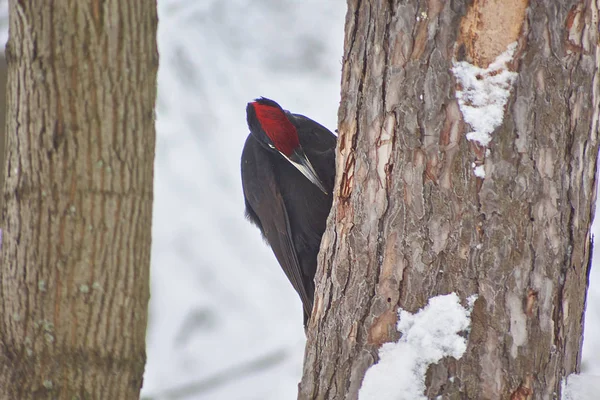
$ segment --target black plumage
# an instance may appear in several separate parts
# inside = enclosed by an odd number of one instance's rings
[[[326,128],[307,117],[282,110],[278,103],[262,98],[248,104],[247,117],[251,132],[248,136],[242,154],[241,171],[247,218],[258,226],[292,285],[301,298],[304,311],[304,324],[306,325],[312,309],[314,293],[314,278],[320,244],[332,202],[332,196],[335,174],[335,156],[336,136]],[[304,168],[298,157],[309,159],[308,168]],[[283,118],[290,122],[297,134],[297,140],[293,138],[294,130]]]

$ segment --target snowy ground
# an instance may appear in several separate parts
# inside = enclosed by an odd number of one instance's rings
[[[152,294],[148,335],[148,361],[142,395],[152,399],[219,400],[240,399],[275,400],[296,398],[304,347],[301,305],[256,229],[244,220],[238,159],[246,136],[245,104],[257,96],[272,97],[288,109],[308,115],[331,129],[336,127],[339,96],[344,19],[346,7],[344,2],[273,0],[254,1],[250,0],[158,0],[160,65],[157,116],[157,144],[152,266]],[[600,374],[600,339],[600,271],[599,266],[593,269],[586,318],[586,338],[584,349],[584,366],[586,373]],[[0,40],[6,38],[6,17],[1,22]],[[0,0],[5,16],[6,0]],[[593,233],[600,234],[597,224]]]

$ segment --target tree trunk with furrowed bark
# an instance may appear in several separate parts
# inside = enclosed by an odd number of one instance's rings
[[[313,315],[309,327],[302,382],[299,389],[300,399],[356,399],[366,370],[377,361],[379,346],[399,338],[396,328],[398,306],[414,314],[434,295],[456,292],[463,299],[477,293],[467,348],[461,359],[447,358],[428,368],[426,398],[463,399],[560,399],[562,377],[579,370],[586,288],[591,255],[590,227],[595,199],[599,104],[598,3],[592,0],[557,2],[549,0],[529,2],[525,0],[417,1],[349,0],[346,20],[335,198],[321,250]],[[517,49],[508,68],[518,74],[504,110],[504,118],[487,147],[466,139],[471,129],[464,121],[455,92],[460,89],[452,73],[453,61],[466,61],[484,69],[514,41]],[[475,177],[473,165],[483,165],[485,178]]]
[[[155,142],[154,113],[158,59],[156,40],[157,18],[155,2],[140,0],[62,0],[51,2],[32,0],[10,1],[10,29],[6,55],[8,66],[7,146],[2,226],[3,235],[0,274],[0,399],[138,399],[145,363],[145,335],[149,286],[154,146]]]

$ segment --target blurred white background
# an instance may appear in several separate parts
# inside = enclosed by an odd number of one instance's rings
[[[267,400],[295,399],[302,368],[304,337],[300,302],[256,228],[244,220],[239,165],[241,150],[248,132],[245,121],[245,104],[256,97],[265,96],[277,100],[283,107],[309,116],[332,130],[336,129],[346,2],[274,0],[158,0],[160,62],[157,113],[157,140],[150,318],[147,340],[149,354],[142,396],[153,399],[218,400],[246,399]],[[600,375],[600,272],[596,256],[588,298],[583,363],[584,372]],[[0,39],[6,41],[6,0],[0,0],[2,13]],[[596,223],[593,234],[600,234]]]
[[[245,104],[260,95],[274,99],[285,108],[307,115],[334,131],[337,122],[346,2],[273,0],[269,1],[235,0],[159,0],[159,43],[160,61],[157,115],[157,142],[152,267],[152,292],[148,338],[148,359],[143,394],[154,399],[295,399],[301,373],[305,339],[302,324],[301,304],[256,228],[245,220],[240,175],[240,155],[248,131],[245,119]]]

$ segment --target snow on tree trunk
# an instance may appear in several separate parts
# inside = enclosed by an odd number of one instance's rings
[[[467,297],[476,295],[466,349],[460,360],[448,356],[426,370],[426,398],[512,399],[551,398],[561,392],[561,378],[578,370],[581,352],[584,306],[591,252],[590,229],[595,201],[599,97],[598,4],[592,1],[569,2],[512,0],[416,2],[348,0],[339,125],[336,195],[320,251],[314,311],[309,327],[302,382],[298,391],[301,399],[356,399],[367,369],[378,360],[378,350],[383,343],[397,341],[400,335],[396,329],[398,308],[413,314],[424,307],[430,297],[455,291],[465,305]],[[498,121],[484,108],[493,101],[497,112],[502,89],[507,91]],[[509,80],[493,88],[493,82],[501,73]],[[466,77],[464,69],[481,72]],[[479,118],[490,119],[482,127]]]
[[[156,42],[157,17],[155,3],[142,0],[121,1],[63,0],[53,2],[27,0],[10,2],[10,36],[6,51],[8,72],[7,147],[4,194],[2,260],[0,271],[0,399],[138,399],[145,363],[145,334],[149,293],[149,269],[151,232],[154,146],[155,142],[154,111],[158,57]]]

